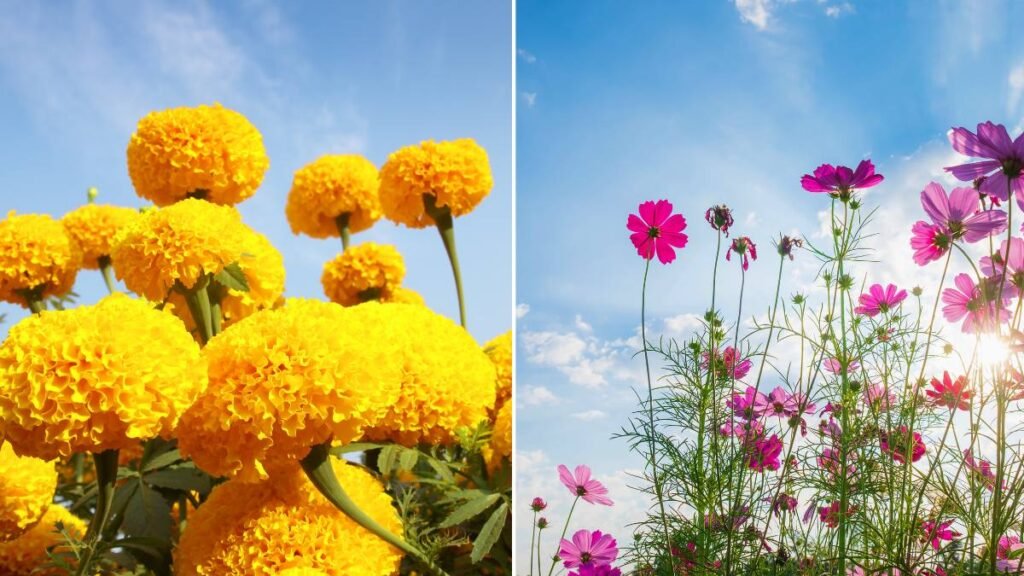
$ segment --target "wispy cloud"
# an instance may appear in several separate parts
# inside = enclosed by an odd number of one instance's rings
[[[1007,114],[1012,115],[1016,113],[1022,94],[1024,94],[1024,61],[1014,66],[1010,71],[1007,79],[1008,84]]]
[[[528,314],[530,310],[530,306],[525,303],[519,303],[516,307],[516,317],[519,319],[524,318]]]
[[[551,405],[559,402],[559,398],[550,390],[546,387],[542,386],[531,386],[527,385],[521,391],[517,391],[517,398],[522,405],[529,406]]]
[[[825,15],[831,18],[838,18],[844,15],[852,14],[856,11],[852,3],[847,2],[843,2],[838,4],[825,4],[824,9]]]
[[[537,94],[536,92],[527,92],[523,91],[525,92],[521,92],[521,97],[524,102],[528,108],[533,108],[536,102]]]
[[[771,0],[735,0],[735,6],[742,20],[751,24],[761,30],[765,30],[768,26],[771,15]]]
[[[590,421],[602,419],[608,416],[604,411],[594,409],[585,411],[577,412],[570,415],[577,420],[586,421]]]
[[[522,48],[518,48],[517,53],[519,58],[528,64],[533,64],[537,62],[536,56],[526,50]]]

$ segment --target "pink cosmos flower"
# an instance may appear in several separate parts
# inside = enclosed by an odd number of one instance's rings
[[[969,448],[964,450],[964,464],[974,478],[982,485],[990,491],[994,491],[996,480],[996,475],[992,463],[984,459],[977,459],[973,456],[972,452]]]
[[[932,388],[925,391],[925,393],[935,405],[964,411],[968,410],[970,405],[969,401],[973,392],[967,387],[968,383],[966,376],[961,375],[954,381],[946,370],[942,380],[933,377],[930,384]]]
[[[922,542],[930,542],[933,549],[939,551],[942,541],[952,542],[955,539],[962,535],[949,527],[953,524],[953,520],[949,520],[945,522],[937,523],[929,520],[922,522],[921,526],[923,533]]]
[[[781,493],[775,500],[772,507],[773,512],[777,515],[784,512],[796,511],[798,505],[798,501],[795,497],[785,493]]]
[[[954,278],[955,288],[946,288],[942,294],[942,300],[945,304],[942,315],[950,322],[964,320],[961,330],[966,333],[993,331],[999,324],[1009,319],[1010,314],[1006,307],[1014,288],[1008,283],[1004,284],[1002,297],[998,297],[999,283],[986,278],[976,285],[973,278],[964,272]]]
[[[825,193],[842,198],[849,198],[850,193],[855,189],[864,189],[872,187],[883,181],[884,177],[880,174],[876,174],[874,164],[869,160],[862,160],[854,171],[845,166],[835,166],[828,164],[822,164],[814,171],[813,176],[806,174],[801,178],[801,185],[807,191],[815,193]]]
[[[818,510],[821,521],[831,528],[836,528],[839,524],[841,513],[840,501],[833,501],[828,507],[819,507]],[[850,505],[844,516],[849,517],[857,511],[857,506]]]
[[[726,237],[729,237],[729,229],[734,223],[732,212],[725,204],[709,207],[705,214],[705,219],[711,226],[714,230],[723,232]]]
[[[966,242],[973,243],[1006,229],[1007,223],[1006,213],[1000,210],[982,210],[978,192],[971,188],[955,188],[948,196],[940,184],[933,182],[925,187],[921,194],[922,206],[934,224],[946,230],[954,241],[963,238]]]
[[[826,371],[838,375],[842,373],[842,362],[836,358],[829,358],[823,361],[823,365]],[[846,374],[851,374],[857,372],[861,365],[855,360],[853,360],[848,363]]]
[[[917,221],[912,228],[911,247],[914,251],[913,261],[921,266],[940,259],[947,253],[952,244],[951,234],[944,228],[922,221]]]
[[[859,299],[860,305],[854,309],[855,313],[873,317],[881,313],[885,313],[893,309],[908,297],[906,290],[900,290],[893,284],[889,284],[884,288],[879,284],[875,284],[870,287],[868,292],[860,295]]]
[[[543,499],[539,497],[535,497],[531,504],[531,509],[535,512],[539,512],[547,508],[547,503]]]
[[[748,462],[748,467],[754,471],[777,470],[781,464],[779,458],[783,448],[782,442],[774,433],[770,438],[757,440],[750,451]]]
[[[752,386],[748,386],[743,394],[738,393],[734,393],[730,399],[726,401],[726,406],[733,410],[734,414],[746,420],[754,420],[761,417],[767,402],[765,395],[757,390]]]
[[[557,556],[563,561],[565,568],[573,568],[588,564],[595,566],[610,565],[617,557],[618,552],[616,540],[610,535],[597,531],[592,532],[584,529],[576,532],[570,540],[562,538]]]
[[[817,457],[817,464],[822,469],[831,477],[835,477],[840,474],[842,469],[841,462],[841,454],[838,449],[830,448],[824,448],[821,455]],[[856,467],[853,463],[856,458],[856,452],[849,452],[847,455],[847,468],[846,475],[852,477],[856,472]]]
[[[745,443],[753,443],[764,436],[764,425],[761,421],[755,420],[742,420],[740,421],[732,420],[723,424],[720,429],[721,436],[735,436]]]
[[[585,564],[578,567],[577,571],[573,571],[569,572],[568,576],[621,576],[621,570],[608,565],[601,565],[597,566],[588,564]]]
[[[564,465],[559,465],[558,469],[560,480],[569,490],[573,495],[581,498],[588,503],[612,506],[614,502],[606,496],[608,490],[599,482],[591,478],[591,469],[585,465],[578,465],[575,469],[575,473],[571,474],[568,468]]]
[[[656,253],[661,264],[671,263],[675,258],[675,248],[684,248],[689,237],[681,232],[686,229],[686,219],[680,214],[672,214],[672,204],[666,200],[660,200],[656,202],[650,201],[640,203],[638,211],[640,215],[630,214],[627,220],[627,229],[634,233],[629,236],[640,256],[648,260],[652,259]]]
[[[999,278],[1002,282],[1002,275],[1006,275],[1006,282],[1013,285],[1018,295],[1024,294],[1024,239],[1013,237],[1008,242],[1004,239],[1001,244],[999,251],[992,256],[986,256],[980,259],[979,264],[983,273],[990,278]]]
[[[1010,552],[1014,551],[1015,547],[1021,546],[1021,540],[1018,536],[1004,536],[1000,537],[997,543],[997,547],[996,554],[998,559],[1005,559],[1009,558]]]
[[[883,453],[887,453],[897,462],[904,465],[909,457],[912,462],[917,462],[926,453],[926,447],[920,434],[916,432],[911,433],[906,425],[898,427],[895,431],[880,433],[880,446]]]
[[[1005,127],[988,121],[977,125],[976,134],[963,127],[953,128],[949,134],[950,143],[955,150],[963,155],[984,160],[944,168],[962,182],[972,182],[981,177],[985,177],[979,191],[995,198],[1005,201],[1012,192],[1017,192],[1019,205],[1021,201],[1020,195],[1024,190],[1024,184],[1019,177],[1024,166],[1024,134],[1018,136],[1015,140],[1011,140]]]
[[[751,360],[746,358],[741,359],[738,351],[733,346],[728,346],[719,354],[714,354],[715,374],[723,373],[728,375],[737,380],[741,379],[747,375],[752,365]],[[704,369],[709,369],[712,360],[711,356],[708,352],[704,352],[701,367]]]
[[[726,255],[726,261],[731,260],[731,254],[735,253],[740,257],[742,269],[745,271],[749,269],[749,261],[752,260],[756,261],[757,257],[757,251],[756,246],[750,238],[745,236],[734,238]]]
[[[756,407],[763,414],[769,416],[776,416],[782,418],[787,418],[795,414],[799,408],[793,396],[780,386],[778,386],[767,395],[754,401],[760,404]]]
[[[865,387],[863,395],[864,402],[875,411],[883,412],[888,410],[895,405],[897,399],[895,394],[885,386],[881,384],[871,384]]]

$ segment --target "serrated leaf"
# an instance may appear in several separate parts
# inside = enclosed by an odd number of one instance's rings
[[[400,449],[398,446],[390,445],[381,449],[378,458],[377,464],[380,471],[384,476],[389,476],[395,468],[397,461]]]
[[[149,537],[169,541],[171,533],[171,508],[166,499],[159,492],[141,482],[125,508],[124,519],[121,528],[125,534],[138,537]]]
[[[224,287],[230,289],[245,292],[249,292],[249,285],[246,277],[238,262],[234,262],[224,267],[218,274],[214,275],[214,280]]]
[[[169,450],[150,459],[143,463],[142,470],[144,472],[154,471],[174,464],[182,460],[179,450],[175,448],[176,449]]]
[[[508,503],[506,501],[492,513],[474,542],[470,560],[475,564],[479,562],[489,553],[494,544],[498,541],[505,526],[509,510]]]
[[[419,451],[412,449],[406,449],[401,452],[398,465],[401,470],[406,470],[410,471],[414,469],[419,458]]]
[[[500,499],[500,495],[496,494],[491,494],[470,500],[454,510],[439,526],[439,528],[446,528],[456,526],[473,518],[482,513],[489,508]]]
[[[454,484],[455,480],[454,476],[450,469],[447,465],[432,458],[429,458],[428,462],[432,469],[436,472],[443,482],[450,484]]]
[[[196,491],[202,493],[208,493],[212,487],[212,483],[210,477],[201,471],[192,467],[183,466],[160,470],[147,474],[143,478],[147,484],[162,488],[184,491]]]

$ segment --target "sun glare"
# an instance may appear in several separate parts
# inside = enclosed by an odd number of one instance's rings
[[[1004,340],[997,335],[993,334],[986,334],[981,337],[978,350],[978,360],[982,367],[989,368],[999,366],[1005,363],[1010,357],[1010,349]]]

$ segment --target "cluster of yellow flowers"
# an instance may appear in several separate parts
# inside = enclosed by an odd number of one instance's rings
[[[47,215],[28,214],[20,216],[12,211],[0,223],[0,300],[29,307],[31,298],[40,299],[67,293],[73,285],[82,261],[82,251],[60,223]]]
[[[51,562],[50,555],[69,551],[65,550],[66,539],[59,529],[72,538],[82,538],[86,531],[85,523],[62,506],[53,505],[33,527],[16,539],[0,543],[0,572],[6,576],[67,576],[67,570]],[[73,558],[68,553],[66,560],[73,564]]]
[[[56,487],[57,477],[53,463],[27,456],[20,458],[9,444],[2,444],[0,448],[0,542],[16,539],[38,523],[51,504]]]
[[[98,269],[102,260],[111,258],[115,234],[132,224],[139,215],[138,211],[131,208],[107,205],[100,205],[89,203],[66,214],[61,220],[72,241],[77,244],[82,253],[82,269]]]
[[[347,214],[347,225],[353,234],[368,229],[382,216],[378,191],[378,170],[370,161],[358,155],[327,155],[296,171],[286,207],[286,215],[294,234],[302,233],[315,238],[339,237],[337,218],[343,214]]]
[[[353,306],[371,300],[392,301],[401,288],[401,283],[405,275],[405,267],[401,254],[392,246],[366,242],[346,250],[324,266],[321,282],[326,296],[332,301],[345,306]]]

